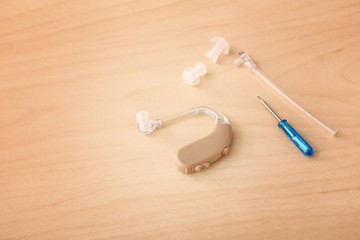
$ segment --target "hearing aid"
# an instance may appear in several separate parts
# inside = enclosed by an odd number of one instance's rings
[[[170,122],[184,117],[193,115],[204,114],[210,117],[214,125],[213,131],[208,135],[183,147],[178,150],[176,157],[176,165],[179,170],[184,173],[187,174],[200,171],[208,167],[223,156],[229,152],[232,139],[232,129],[229,121],[221,112],[206,106],[200,106],[198,107],[194,107],[189,110],[160,119],[152,120],[148,112],[144,111],[138,112],[136,116],[137,128],[140,133],[145,134],[149,134],[158,128],[162,127]]]

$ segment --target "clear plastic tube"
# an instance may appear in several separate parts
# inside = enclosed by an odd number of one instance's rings
[[[206,106],[200,106],[198,107],[194,107],[189,110],[185,111],[156,120],[154,121],[159,121],[161,126],[168,123],[190,115],[205,114],[209,116],[212,120],[214,124],[221,123],[223,123],[230,124],[229,120],[220,112],[216,110]]]
[[[333,135],[336,135],[337,131],[334,127],[331,126],[323,120],[322,120],[310,111],[304,107],[301,103],[298,102],[271,80],[271,78],[264,73],[259,69],[256,67],[250,70],[254,73],[273,89],[275,91],[289,102],[294,106],[300,111],[308,117],[319,126]]]
[[[235,65],[239,66],[243,63],[248,67],[251,72],[252,72],[261,79],[268,85],[276,92],[284,98],[319,126],[325,130],[329,133],[333,135],[337,135],[337,130],[323,120],[318,117],[306,108],[292,97],[285,91],[281,88],[274,82],[273,83],[272,79],[263,72],[253,63],[251,59],[247,54],[243,52],[239,52],[240,57],[238,58],[240,59],[235,60]]]
[[[159,119],[156,120],[160,122],[161,122],[161,126],[165,124],[167,124],[172,121],[174,121],[187,116],[193,115],[193,109],[191,109],[186,111],[185,111],[175,114]]]

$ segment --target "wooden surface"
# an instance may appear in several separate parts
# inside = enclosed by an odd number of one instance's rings
[[[81,0],[77,1],[53,0],[2,0],[0,4],[0,240],[31,239],[81,239],[92,240],[165,239],[360,239],[360,56],[360,4],[358,0],[313,1],[144,1]],[[134,117],[140,109],[148,110],[155,119],[191,108],[197,105],[208,105],[223,112],[233,124],[234,138],[229,155],[205,171],[191,175],[182,174],[174,166],[176,152],[181,147],[209,133],[212,128],[211,121],[205,116],[194,117],[159,130],[148,136],[138,134]],[[263,71],[312,111],[338,129],[340,134],[334,138],[304,117],[246,69],[234,67],[233,62],[239,50],[245,50]],[[303,157],[276,125],[276,121],[256,98],[257,94],[261,96],[306,137],[317,153],[310,159]],[[209,72],[198,87],[187,86],[182,79],[182,71],[187,66],[192,66],[198,61],[205,62]],[[213,46],[207,41],[214,36],[222,36],[230,42],[230,56],[221,55],[216,65],[203,56]]]

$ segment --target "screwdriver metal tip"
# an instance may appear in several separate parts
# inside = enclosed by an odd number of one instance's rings
[[[262,103],[272,114],[280,123],[281,121],[281,120],[278,116],[266,103],[266,102],[261,99],[260,96],[257,96],[257,97]]]

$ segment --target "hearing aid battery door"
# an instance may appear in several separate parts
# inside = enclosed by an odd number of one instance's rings
[[[215,124],[215,128],[212,133],[205,137],[182,148],[178,151],[177,156],[177,166],[179,170],[185,173],[190,173],[199,171],[210,166],[214,162],[220,158],[228,153],[230,144],[232,139],[232,130],[230,124]]]

